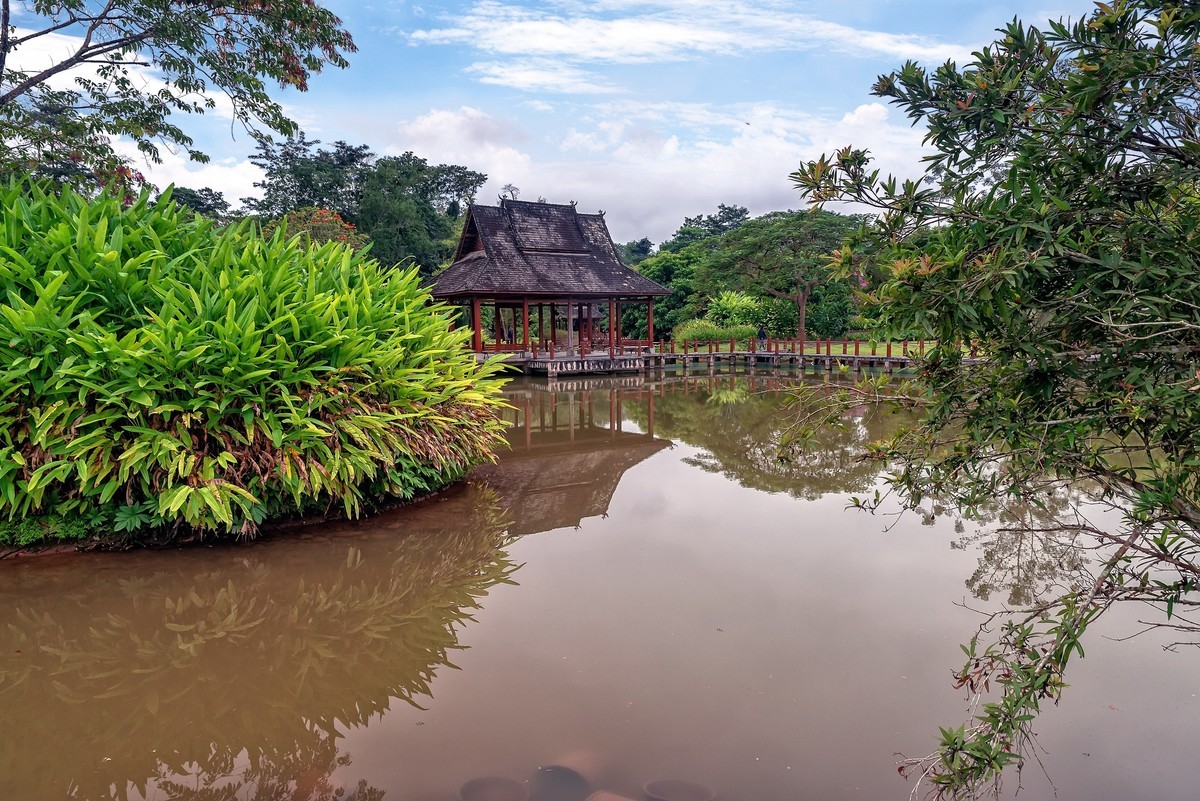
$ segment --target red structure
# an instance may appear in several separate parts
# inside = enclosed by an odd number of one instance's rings
[[[646,348],[654,342],[653,299],[671,292],[621,263],[602,214],[580,214],[574,206],[504,199],[499,206],[470,206],[453,264],[433,279],[432,293],[437,299],[465,306],[465,315],[473,331],[473,347],[476,352],[513,351],[543,356],[586,356],[597,351],[612,356],[631,348]],[[635,338],[622,338],[620,322],[622,311],[632,305],[646,306],[646,326]]]

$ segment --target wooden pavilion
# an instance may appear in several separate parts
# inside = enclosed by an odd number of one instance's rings
[[[580,214],[574,206],[504,199],[499,206],[471,205],[452,265],[433,278],[432,294],[438,299],[464,306],[473,331],[473,349],[477,352],[522,352],[532,357],[586,357],[594,353],[612,356],[634,349],[638,352],[654,343],[653,299],[671,292],[622,264],[602,214]],[[645,338],[623,339],[620,322],[623,310],[631,305],[646,305]],[[485,332],[485,311],[490,311],[490,330]]]

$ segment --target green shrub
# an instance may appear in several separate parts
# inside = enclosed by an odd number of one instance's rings
[[[849,328],[854,310],[849,288],[844,281],[832,281],[822,286],[809,304],[806,322],[808,331],[811,335],[822,338],[839,338],[844,336]]]
[[[719,327],[710,320],[701,318],[687,321],[675,327],[673,334],[674,338],[679,341],[709,343],[727,343],[732,339],[745,343],[757,337],[757,329],[753,326],[744,325],[740,326]]]
[[[764,307],[766,321],[765,324],[770,335],[774,337],[785,338],[792,338],[796,336],[799,320],[799,312],[795,302],[779,298],[770,298],[765,300]]]
[[[705,317],[721,328],[739,325],[757,327],[766,323],[765,310],[760,300],[744,292],[725,290],[710,299]]]
[[[81,520],[94,531],[142,532],[170,527],[249,535],[266,519],[338,507],[354,517],[380,499],[409,499],[455,480],[501,441],[494,366],[479,367],[463,344],[470,331],[450,331],[446,307],[429,304],[414,269],[390,271],[341,244],[307,245],[298,238],[262,238],[249,223],[224,230],[162,198],[152,203],[145,194],[128,208],[107,194],[90,201],[69,192],[58,197],[12,184],[0,194],[0,515],[12,520],[0,539],[27,540],[32,518],[52,537],[57,529],[76,535]]]
[[[686,321],[676,326],[673,331],[674,338],[681,341],[698,341],[703,342],[718,341],[720,329],[716,324],[710,320],[701,318]]]

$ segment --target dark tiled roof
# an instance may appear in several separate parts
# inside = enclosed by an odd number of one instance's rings
[[[602,215],[579,214],[574,206],[504,200],[499,207],[471,206],[456,262],[433,278],[433,293],[436,297],[510,295],[544,296],[548,298],[668,295],[670,291],[621,264]],[[478,235],[484,249],[464,253],[468,242]]]

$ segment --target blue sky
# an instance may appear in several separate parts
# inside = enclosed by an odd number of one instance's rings
[[[684,216],[712,212],[719,203],[742,204],[755,214],[802,205],[786,175],[803,161],[847,144],[870,148],[884,170],[907,176],[919,171],[922,132],[868,91],[877,76],[913,59],[933,65],[952,57],[961,62],[1014,15],[1028,22],[1088,13],[1089,2],[983,2],[848,0],[839,3],[604,0],[533,3],[511,0],[436,3],[381,0],[365,3],[325,0],[342,18],[360,46],[348,69],[317,75],[307,93],[283,92],[278,96],[312,139],[368,144],[378,155],[413,152],[433,162],[462,164],[490,175],[478,201],[492,203],[504,184],[519,186],[521,199],[576,200],[583,211],[605,210],[613,236],[618,242],[649,235],[656,243],[671,235]],[[257,170],[247,162],[252,140],[219,114],[185,123],[214,162],[196,166],[173,154],[148,171],[153,181],[222,190],[231,201],[252,193]]]

